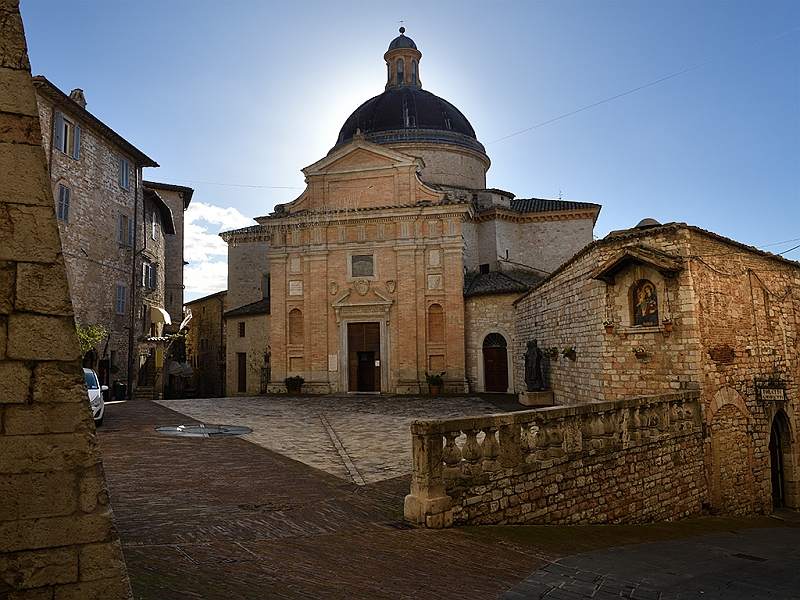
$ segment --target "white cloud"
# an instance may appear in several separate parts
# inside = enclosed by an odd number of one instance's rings
[[[186,266],[184,270],[185,294],[185,301],[189,301],[210,294],[227,289],[227,261],[220,260],[215,262],[206,261]]]
[[[193,202],[185,212],[184,257],[189,264],[184,269],[184,280],[186,292],[186,301],[226,289],[227,285],[227,244],[217,235],[223,231],[250,226],[255,223],[252,219],[243,215],[233,207],[224,208],[201,202]]]

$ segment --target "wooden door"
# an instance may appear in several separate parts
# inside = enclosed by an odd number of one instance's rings
[[[483,347],[485,390],[487,392],[498,392],[505,393],[508,389],[508,374],[507,351],[506,347]]]
[[[380,323],[374,322],[348,324],[348,369],[349,391],[381,391],[380,344]]]

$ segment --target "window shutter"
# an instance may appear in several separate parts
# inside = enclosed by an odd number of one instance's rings
[[[126,286],[117,285],[116,311],[117,314],[124,314],[126,307]]]
[[[145,263],[143,263],[142,268],[142,287],[146,287],[148,285],[149,281],[149,265]]]
[[[125,235],[127,227],[126,220],[125,216],[120,214],[119,217],[118,240],[118,244],[125,244]]]
[[[63,128],[64,122],[62,113],[56,113],[55,136],[55,144],[56,148],[63,151],[64,146],[63,133]]]
[[[134,223],[133,218],[128,218],[128,234],[127,243],[128,247],[133,245],[134,228]]]
[[[73,134],[73,158],[80,159],[80,150],[81,132],[81,128],[75,124]]]
[[[157,289],[157,278],[158,264],[152,264],[150,270],[150,288],[154,290]]]

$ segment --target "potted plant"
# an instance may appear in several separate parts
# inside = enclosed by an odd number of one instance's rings
[[[636,346],[631,349],[631,350],[635,355],[637,359],[642,359],[646,357],[647,355],[646,350],[644,347],[640,346]]]
[[[425,374],[427,383],[428,383],[431,394],[440,394],[444,382],[443,378],[445,371],[440,374],[429,374],[426,370]]]
[[[614,326],[614,322],[611,320],[605,320],[603,324],[605,329],[605,333],[609,334],[613,333]]]
[[[576,361],[577,357],[577,355],[576,350],[572,347],[567,347],[562,350],[562,355],[572,361]]]
[[[669,317],[665,317],[662,322],[664,329],[665,332],[671,332],[673,329],[673,322],[671,318]]]
[[[558,355],[558,349],[555,347],[551,347],[549,348],[544,348],[542,351],[542,355],[550,359],[556,358]]]
[[[302,386],[305,380],[302,376],[297,375],[295,376],[291,376],[284,379],[285,384],[289,393],[292,394],[299,394]]]

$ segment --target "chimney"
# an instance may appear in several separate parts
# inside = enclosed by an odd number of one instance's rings
[[[82,89],[76,88],[70,92],[69,97],[80,106],[85,109],[86,107],[86,100]]]

